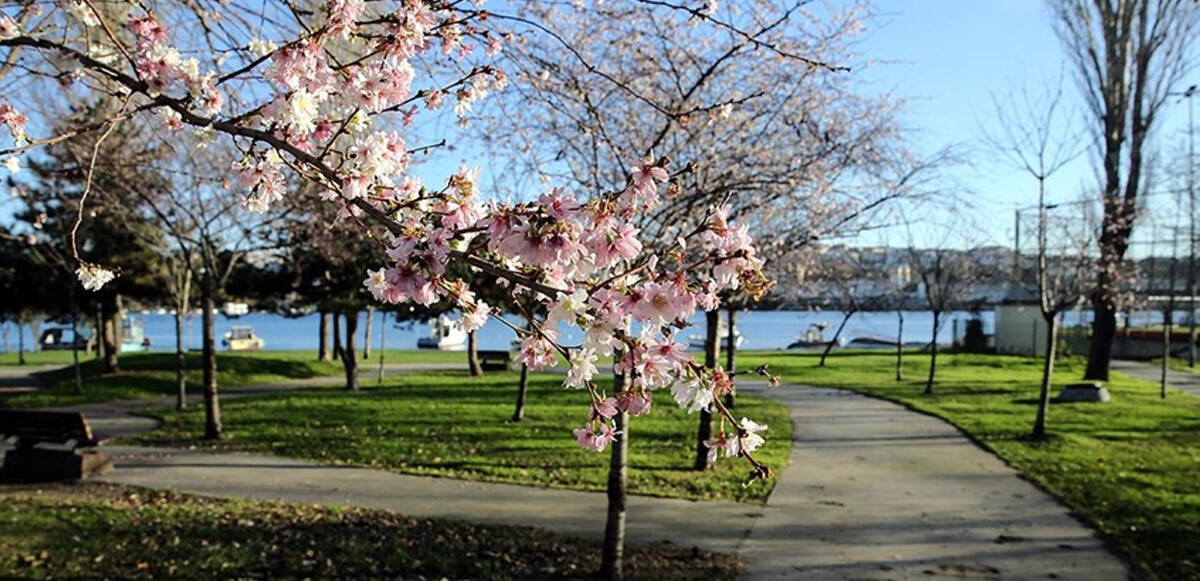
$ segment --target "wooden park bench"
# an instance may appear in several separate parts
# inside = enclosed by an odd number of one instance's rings
[[[0,479],[8,481],[48,481],[85,478],[105,472],[113,467],[107,455],[94,449],[98,442],[93,436],[90,426],[82,413],[74,412],[32,411],[0,409],[0,439],[13,441],[15,448],[5,453],[3,465],[0,469]]]
[[[481,368],[485,371],[504,371],[509,369],[509,365],[511,361],[511,355],[509,351],[505,350],[481,350],[477,352],[479,359]]]

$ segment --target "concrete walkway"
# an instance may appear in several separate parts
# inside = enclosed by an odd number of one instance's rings
[[[1119,360],[1113,360],[1110,367],[1112,371],[1117,371],[1136,378],[1152,382],[1158,384],[1161,380],[1161,365],[1143,361]],[[1168,386],[1184,392],[1196,397],[1200,397],[1200,374],[1187,371],[1180,371],[1167,369],[1167,380]]]
[[[1065,508],[944,422],[889,403],[838,390],[788,386],[768,391],[763,385],[743,385],[744,393],[762,393],[788,404],[795,429],[789,467],[777,467],[780,478],[766,506],[639,497],[630,498],[627,523],[630,542],[669,541],[680,546],[739,553],[748,563],[743,579],[898,581],[952,579],[1120,581],[1129,577],[1125,565],[1105,550],[1093,531],[1072,518]],[[603,530],[605,494],[400,475],[377,470],[330,466],[273,457],[117,446],[106,447],[118,464],[106,481],[212,495],[388,509],[402,514],[542,527],[559,532],[597,538]],[[121,419],[92,407],[96,421]]]
[[[36,374],[59,368],[61,365],[29,365],[25,366],[9,365],[0,365],[0,403],[9,397],[33,391],[43,387]]]
[[[781,474],[765,509],[739,553],[749,563],[744,579],[835,580],[995,579],[1000,580],[1120,580],[1129,578],[1124,563],[1107,552],[1094,532],[1073,518],[1064,506],[1022,478],[999,459],[971,443],[949,424],[891,403],[839,390],[786,386],[769,393],[789,406],[794,432],[790,466]]]

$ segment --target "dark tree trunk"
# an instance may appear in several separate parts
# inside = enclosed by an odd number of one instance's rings
[[[623,572],[623,551],[625,531],[627,488],[627,469],[629,426],[629,415],[623,411],[614,416],[615,428],[619,433],[611,446],[610,464],[607,485],[607,514],[602,558],[601,577],[610,581],[621,580]],[[624,392],[624,374],[614,376],[614,395]]]
[[[708,410],[700,410],[697,434],[696,454],[693,469],[701,472],[709,468],[708,457],[708,448],[705,442],[712,438],[712,425],[713,413]],[[720,315],[719,311],[706,311],[705,366],[711,369],[716,369],[718,365],[720,348],[719,341],[719,325]]]
[[[1099,295],[1092,298],[1094,319],[1092,325],[1092,335],[1089,347],[1088,358],[1084,379],[1100,381],[1108,381],[1113,342],[1116,332],[1116,324],[1115,309]]]
[[[932,396],[936,370],[938,351],[938,343],[937,336],[940,325],[940,312],[934,310],[933,315],[933,333],[930,345],[931,351],[930,367],[924,394]]]
[[[727,309],[727,320],[728,334],[726,348],[726,371],[731,374],[736,373],[737,332],[737,318],[738,310],[732,306]],[[725,407],[732,410],[735,406],[735,396],[732,392],[725,396]]]
[[[515,410],[512,417],[512,422],[519,422],[523,420],[525,412],[525,406],[528,382],[528,365],[522,362]]]
[[[477,338],[476,331],[470,331],[468,334],[468,346],[467,350],[469,370],[471,376],[483,376],[483,371],[479,359],[477,345]]]
[[[186,354],[184,328],[184,319],[190,307],[191,285],[191,270],[187,269],[184,273],[182,287],[175,303],[175,314],[174,318],[176,341],[176,371],[177,393],[177,410],[183,410],[187,407],[186,380]]]
[[[186,355],[184,345],[183,318],[186,309],[177,308],[180,306],[178,302],[174,317],[174,321],[176,345],[176,373],[177,401],[176,406],[178,410],[182,410],[186,408]]]
[[[72,333],[72,349],[73,369],[75,389],[75,394],[83,394],[83,388],[82,373],[79,359],[78,322],[78,305],[76,301],[76,288],[74,284],[70,284],[69,297],[71,311],[70,318],[70,322]]]
[[[1167,397],[1167,387],[1168,383],[1167,379],[1168,373],[1168,369],[1171,356],[1170,346],[1171,342],[1172,324],[1172,309],[1169,308],[1164,311],[1164,323],[1162,347],[1162,355],[1160,385],[1160,397],[1164,399]]]
[[[23,326],[18,320],[17,324],[18,346],[18,365],[26,365],[23,335]]]
[[[385,371],[386,336],[387,324],[387,316],[386,312],[381,314],[379,353],[378,384],[382,384],[384,379]]]
[[[343,345],[341,329],[341,313],[335,311],[332,313],[333,331],[333,357],[339,360],[343,358]]]
[[[373,326],[374,311],[374,307],[368,307],[366,311],[366,318],[364,334],[363,354],[362,355],[363,360],[369,360],[371,352],[371,334]]]
[[[214,312],[214,292],[211,273],[205,273],[202,283],[202,352],[203,384],[205,411],[205,439],[219,439],[223,436],[217,382],[217,363],[215,347]]]
[[[358,362],[356,347],[356,338],[358,323],[358,312],[348,311],[345,314],[345,342],[342,348],[342,361],[346,377],[346,390],[356,391],[359,389],[357,372]]]
[[[102,322],[103,326],[104,360],[104,373],[108,374],[119,372],[119,353],[121,346],[121,303],[119,295],[115,295],[113,299],[104,301]]]
[[[826,363],[826,359],[834,346],[836,345],[839,338],[847,323],[856,312],[853,310],[844,314],[843,318],[834,335],[827,344],[819,361],[819,367],[824,367]]]
[[[1046,428],[1047,416],[1050,400],[1050,392],[1055,360],[1057,343],[1057,319],[1054,315],[1045,320],[1047,325],[1046,336],[1047,344],[1044,351],[1045,359],[1044,364],[1036,418],[1032,433],[1033,439],[1044,439],[1046,435]]]
[[[96,344],[96,354],[99,359],[104,360],[106,356],[106,341],[104,337],[105,332],[105,328],[102,305],[98,305],[94,320]]]
[[[330,322],[331,316],[329,312],[321,311],[319,315],[319,337],[318,360],[322,362],[327,362],[331,361],[330,348],[330,340],[329,336],[330,332]]]
[[[903,336],[904,316],[902,311],[897,311],[898,317],[898,328],[896,352],[895,378],[897,382],[903,381]]]

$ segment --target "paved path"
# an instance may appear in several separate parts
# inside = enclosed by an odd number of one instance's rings
[[[782,473],[763,513],[739,553],[749,563],[744,579],[835,580],[995,579],[1000,580],[1121,580],[1129,577],[1125,565],[1106,551],[1094,533],[1069,515],[1069,511],[996,458],[971,443],[949,424],[891,403],[839,390],[785,386],[770,393],[788,405],[795,430],[789,468]]]
[[[59,368],[61,365],[29,365],[25,366],[9,365],[0,365],[0,402],[10,397],[38,389],[42,386],[40,380],[35,374]]]
[[[1158,384],[1161,380],[1161,369],[1160,365],[1144,361],[1114,360],[1111,363],[1111,369],[1141,379]],[[1184,371],[1168,369],[1167,374],[1168,386],[1200,398],[1200,374]]]
[[[632,542],[669,541],[681,546],[739,553],[747,562],[746,579],[902,581],[951,579],[1116,581],[1129,578],[1125,565],[1106,551],[1092,531],[1072,518],[1066,509],[990,454],[973,445],[947,423],[885,402],[838,390],[788,386],[767,392],[788,405],[795,429],[789,467],[780,470],[778,483],[766,506],[635,497],[629,501],[628,534]],[[213,495],[380,508],[414,516],[436,516],[495,523],[540,526],[556,532],[596,537],[603,531],[604,494],[399,475],[371,469],[325,466],[302,461],[245,454],[217,454],[194,451],[108,446],[118,468],[104,479],[108,481]],[[762,385],[746,385],[744,392],[766,392]]]

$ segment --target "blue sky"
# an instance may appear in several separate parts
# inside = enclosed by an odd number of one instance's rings
[[[1036,204],[1036,182],[1025,174],[1011,168],[980,143],[979,123],[988,123],[993,111],[992,94],[1003,95],[1025,83],[1037,88],[1063,75],[1065,102],[1080,111],[1082,102],[1054,31],[1043,0],[876,0],[879,17],[860,49],[864,56],[879,61],[863,74],[881,88],[894,88],[909,101],[907,124],[915,133],[917,147],[928,152],[953,142],[969,146],[971,166],[953,170],[953,177],[967,189],[973,208],[968,212],[993,243],[1012,244],[1014,208]],[[1076,199],[1082,185],[1094,183],[1091,150],[1054,176],[1049,185],[1049,201]],[[1187,102],[1169,105],[1158,133],[1161,144],[1178,142],[1187,122]]]

